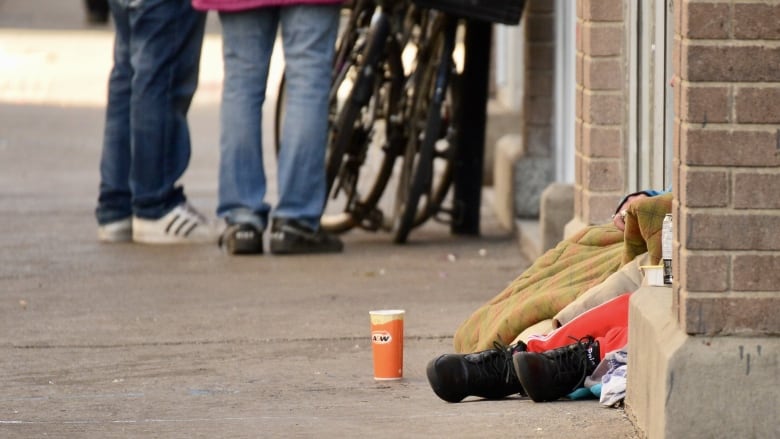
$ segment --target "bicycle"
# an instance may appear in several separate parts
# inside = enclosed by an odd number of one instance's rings
[[[396,243],[405,242],[410,231],[431,217],[441,220],[440,213],[452,215],[453,209],[441,207],[451,186],[454,163],[457,156],[457,132],[453,123],[458,110],[458,74],[453,57],[459,16],[425,7],[426,1],[358,0],[353,4],[346,28],[340,39],[334,68],[330,116],[331,125],[327,161],[328,208],[322,218],[322,226],[331,231],[342,232],[358,226],[368,230],[386,229],[392,231]],[[397,178],[394,204],[389,217],[378,205],[391,178]],[[415,52],[410,61],[403,58],[408,48]],[[395,164],[402,157],[400,169]]]
[[[323,227],[331,231],[342,232],[356,226],[373,231],[388,227],[388,217],[379,205],[386,188],[395,172],[396,162],[403,152],[410,133],[408,123],[411,99],[414,94],[409,81],[409,62],[404,61],[405,54],[420,44],[420,26],[418,10],[406,2],[379,0],[374,3],[369,27],[355,40],[355,46],[338,70],[334,82],[335,111],[328,151],[327,168],[330,212],[335,204],[336,214],[326,212],[321,221]]]
[[[417,7],[414,3],[379,1],[364,45],[353,52],[360,55],[354,66],[356,76],[348,99],[333,128],[334,136],[329,149],[328,176],[337,176],[336,193],[343,189],[348,201],[338,221],[329,221],[329,215],[323,215],[323,225],[331,230],[342,231],[357,225],[365,229],[376,230],[381,227],[395,232],[396,242],[403,242],[409,230],[441,210],[442,202],[451,184],[455,149],[455,132],[452,128],[457,82],[452,57],[455,47],[456,22],[443,13]],[[401,170],[396,172],[398,181],[392,215],[388,217],[377,205],[393,173],[396,159],[403,154]],[[367,160],[367,152],[377,149],[377,143],[380,149],[379,167],[364,197],[358,193],[361,172],[371,160]],[[412,46],[415,52],[413,60],[404,62],[402,52]],[[377,142],[376,136],[381,126],[386,140]]]
[[[412,122],[423,124],[419,137],[410,140],[404,155],[405,177],[409,179],[398,187],[396,221],[393,226],[393,238],[395,243],[405,243],[412,229],[433,217],[441,222],[447,222],[442,213],[451,219],[456,212],[456,206],[442,207],[452,182],[454,166],[458,158],[459,134],[454,122],[460,110],[459,106],[461,86],[459,72],[453,57],[458,29],[463,27],[464,18],[511,24],[517,24],[524,8],[524,0],[510,0],[502,2],[491,0],[413,0],[418,6],[429,9],[435,17],[431,22],[431,29],[428,33],[430,55],[424,58],[429,62],[417,67],[424,72],[418,75],[416,110]]]

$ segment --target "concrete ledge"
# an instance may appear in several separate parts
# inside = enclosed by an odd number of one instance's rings
[[[529,260],[534,260],[550,249],[555,247],[563,238],[565,224],[573,216],[573,185],[558,183],[552,183],[542,192],[540,206],[540,215],[538,220],[519,218],[515,219],[515,227],[519,244],[522,252]]]
[[[541,251],[544,252],[555,247],[564,237],[564,232],[567,222],[571,220],[574,214],[574,187],[572,184],[558,183],[552,183],[545,188],[541,195],[540,208],[540,219]]]
[[[542,240],[540,231],[541,227],[539,221],[531,219],[516,219],[515,222],[516,233],[520,249],[523,255],[531,261],[533,261],[543,254]]]
[[[495,183],[494,164],[499,140],[504,136],[510,134],[519,134],[522,124],[522,115],[520,112],[511,110],[495,99],[489,99],[487,106],[487,114],[485,138],[484,151],[483,185],[490,186]]]
[[[691,336],[680,330],[672,311],[672,289],[661,287],[641,287],[630,300],[628,385],[626,400],[626,410],[637,428],[650,438],[780,438],[780,424],[777,419],[780,400],[780,337],[713,337]]]
[[[515,226],[516,209],[515,208],[515,182],[514,171],[515,163],[524,155],[522,136],[514,134],[502,136],[497,142],[495,148],[495,157],[493,163],[493,186],[495,194],[493,206],[498,221],[501,226],[508,230],[513,231]]]

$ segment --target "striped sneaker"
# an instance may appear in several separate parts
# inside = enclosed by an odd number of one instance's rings
[[[133,241],[146,244],[173,244],[196,243],[215,243],[217,237],[213,225],[209,223],[205,217],[186,202],[177,206],[162,218],[151,220],[133,216],[132,222],[132,231]]]

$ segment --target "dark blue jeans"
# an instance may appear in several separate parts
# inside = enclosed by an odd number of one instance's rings
[[[109,79],[105,129],[100,166],[100,186],[96,215],[99,225],[133,216],[152,219],[159,218],[185,200],[183,188],[176,185],[188,165],[191,149],[187,113],[197,86],[201,50],[205,24],[205,14],[193,10],[189,0],[110,0],[109,4],[115,24],[114,64]]]

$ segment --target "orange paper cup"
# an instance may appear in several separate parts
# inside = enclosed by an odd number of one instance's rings
[[[378,310],[369,312],[371,325],[371,336],[373,356],[374,374],[375,380],[397,380],[403,377],[403,346],[404,310]]]

